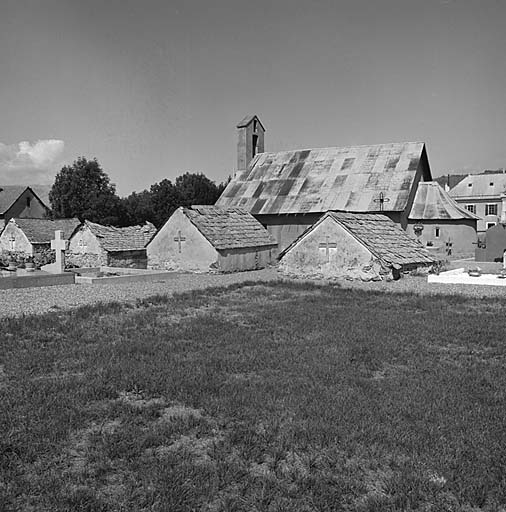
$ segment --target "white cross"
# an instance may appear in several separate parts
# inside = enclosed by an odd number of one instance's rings
[[[179,229],[178,233],[178,237],[176,237],[175,236],[174,241],[178,242],[178,245],[179,253],[181,253],[181,242],[186,241],[186,238],[181,236],[181,232]]]
[[[63,233],[60,229],[55,232],[55,239],[51,241],[51,249],[55,250],[56,256],[56,266],[63,274],[65,266],[65,250],[67,249],[67,245],[68,241],[62,238]]]
[[[10,250],[13,251],[15,250],[15,242],[16,240],[14,236],[12,234],[10,238],[9,237],[9,242]]]
[[[325,249],[327,262],[328,261],[330,261],[330,249],[337,249],[337,243],[335,242],[329,242],[329,236],[326,236],[326,241],[319,244],[319,248],[320,250]]]

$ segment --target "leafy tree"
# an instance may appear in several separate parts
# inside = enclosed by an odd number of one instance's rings
[[[108,175],[104,172],[96,159],[88,160],[84,157],[80,157],[70,166],[64,166],[58,174],[49,194],[49,198],[55,218],[77,217],[81,219],[104,224],[121,224],[124,220],[124,212],[120,198],[116,194],[115,185],[111,183]]]
[[[142,224],[149,221],[155,224],[155,214],[153,210],[151,191],[145,190],[139,193],[133,192],[128,196],[121,199],[122,207],[125,212],[124,225],[131,225]]]
[[[159,229],[179,206],[183,205],[183,199],[176,186],[168,179],[163,179],[161,182],[153,184],[150,188],[151,200],[151,206],[153,213],[153,224]]]
[[[202,173],[197,173],[193,174],[188,172],[176,178],[175,186],[181,199],[181,205],[188,206],[195,204],[199,204],[203,205],[210,204],[214,204],[218,198],[220,194],[219,190],[215,183],[209,179]]]

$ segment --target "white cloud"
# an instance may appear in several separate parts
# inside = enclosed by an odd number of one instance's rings
[[[60,166],[64,149],[64,141],[53,139],[47,140],[39,140],[35,142],[22,141],[16,144],[6,144],[0,143],[0,184],[23,184],[23,185],[51,183]]]

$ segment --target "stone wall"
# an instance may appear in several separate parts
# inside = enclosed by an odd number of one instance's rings
[[[89,253],[82,253],[66,252],[66,267],[72,268],[75,267],[79,268],[81,267],[86,268],[93,267],[108,266],[108,261],[107,254],[104,250],[101,254]]]
[[[145,269],[147,269],[147,258],[146,251],[144,248],[143,250],[121,251],[117,251],[108,253],[107,260],[107,265],[113,267]]]

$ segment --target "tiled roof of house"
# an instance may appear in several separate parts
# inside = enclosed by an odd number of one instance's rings
[[[405,209],[421,159],[426,157],[424,142],[406,142],[370,146],[338,147],[267,153],[260,153],[252,160],[247,170],[238,172],[228,185],[216,204],[221,207],[241,207],[253,214],[321,213],[331,210],[360,212],[401,211]],[[385,204],[379,204],[380,192],[385,198]],[[430,172],[423,179],[431,179]]]
[[[121,228],[110,226],[105,226],[85,220],[85,224],[96,237],[103,249],[109,252],[136,250],[144,249],[156,233],[156,228],[152,223],[148,222],[143,225],[130,226]]]
[[[59,230],[63,231],[64,238],[68,240],[80,223],[79,219],[73,218],[52,220],[46,219],[24,218],[15,218],[10,220],[10,222],[14,222],[23,232],[32,244],[46,244],[53,240],[55,235],[55,231]]]
[[[473,197],[492,197],[499,198],[501,194],[506,193],[506,173],[500,173],[494,174],[490,173],[484,174],[475,174],[469,175],[452,189],[450,191],[450,196],[456,199],[463,199]]]
[[[324,220],[329,217],[342,226],[386,266],[403,267],[417,265],[428,265],[434,263],[434,260],[418,241],[409,236],[399,225],[394,223],[390,218],[383,214],[332,212],[328,212],[287,248],[283,252],[280,256],[286,253],[302,238],[308,233],[316,228]]]
[[[431,182],[420,182],[415,197],[409,217],[412,220],[438,220],[477,219],[480,218],[459,205],[436,181]]]
[[[218,250],[278,245],[276,241],[262,225],[249,213],[245,210],[240,208],[221,208],[216,206],[198,205],[194,205],[189,208],[182,208],[183,212],[209,242]]]

